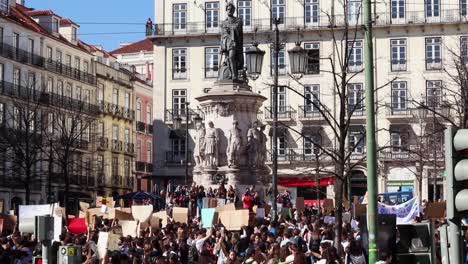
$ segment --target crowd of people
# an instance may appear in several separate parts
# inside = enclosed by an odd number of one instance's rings
[[[118,220],[101,219],[85,234],[71,234],[65,227],[59,240],[52,243],[52,254],[50,263],[57,263],[57,248],[62,245],[82,246],[83,263],[89,264],[100,263],[153,263],[164,264],[168,263],[239,264],[277,264],[281,263],[300,264],[367,264],[368,259],[360,227],[343,222],[340,245],[335,244],[335,232],[336,226],[332,223],[327,223],[313,208],[307,207],[300,212],[293,208],[290,195],[287,191],[280,193],[277,198],[277,202],[291,209],[291,216],[280,216],[276,221],[267,216],[262,219],[256,219],[254,224],[242,227],[239,231],[229,231],[221,224],[215,224],[210,228],[202,228],[200,213],[204,197],[224,199],[226,203],[233,203],[240,207],[252,210],[254,206],[262,207],[265,203],[253,186],[240,195],[231,185],[226,188],[222,185],[216,189],[193,186],[181,186],[159,193],[166,197],[167,210],[174,206],[189,208],[189,223],[177,223],[169,220],[166,226],[156,231],[141,230],[138,237],[121,237],[118,243],[118,250],[108,251],[103,255],[99,255],[98,244],[99,232],[119,232]],[[41,254],[41,246],[32,234],[21,234],[17,231],[5,230],[0,240],[0,263],[31,263],[32,257]],[[380,249],[379,263],[398,263],[390,252]],[[465,232],[465,241],[468,241],[468,236]]]

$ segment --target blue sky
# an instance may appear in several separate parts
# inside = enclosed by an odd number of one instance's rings
[[[105,49],[109,51],[118,48],[120,43],[125,42],[133,42],[145,38],[145,24],[148,17],[154,18],[154,0],[135,0],[131,1],[127,0],[26,0],[26,6],[37,9],[51,9],[59,15],[65,18],[69,18],[80,25],[79,33],[83,35],[78,37],[89,44],[98,44],[103,45]]]

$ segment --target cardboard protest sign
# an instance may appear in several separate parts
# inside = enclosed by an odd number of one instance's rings
[[[42,205],[20,205],[19,208],[19,228],[20,232],[25,233],[34,233],[35,227],[35,216],[39,216],[52,215],[52,211],[51,204],[44,204]]]
[[[148,230],[146,229],[150,228],[150,223],[146,221],[144,222],[140,222],[139,225],[139,229],[142,230]]]
[[[157,231],[158,230],[160,230],[161,226],[161,219],[153,214],[150,220],[151,230],[153,233]]]
[[[335,224],[335,217],[329,216],[324,216],[324,223],[327,224]]]
[[[172,217],[175,222],[184,223],[188,223],[188,208],[176,207],[174,207],[172,211]]]
[[[354,204],[354,218],[356,218],[360,216],[366,215],[367,211],[367,205],[365,204]]]
[[[97,246],[97,248],[99,259],[103,259],[105,256],[107,252],[108,245],[109,233],[107,232],[99,232],[99,236]]]
[[[17,223],[17,216],[13,215],[0,215],[0,217],[3,221],[3,230],[9,231],[10,232],[14,230],[15,226]]]
[[[331,199],[325,199],[323,203],[323,207],[325,215],[327,215],[331,214],[331,213],[334,209],[334,201]]]
[[[249,210],[245,209],[241,210],[229,211],[223,211],[219,213],[219,218],[221,222],[226,228],[227,230],[232,231],[236,231],[240,230],[242,226],[248,226],[249,222]]]
[[[153,206],[151,205],[137,205],[131,207],[132,217],[136,220],[141,221],[139,222],[144,222],[148,220],[149,220],[152,215],[153,211]]]
[[[218,204],[218,200],[215,198],[210,198],[208,202],[208,208],[216,208]]]
[[[304,201],[304,197],[297,197],[296,200],[296,210],[299,212],[303,212],[304,210],[304,205],[305,207]]]
[[[3,214],[4,210],[4,199],[0,199],[0,214]]]
[[[132,215],[132,214],[121,211],[117,209],[115,209],[114,212],[115,218],[113,219],[122,220],[134,220],[133,216]]]
[[[159,211],[161,212],[157,212],[153,214],[153,218],[156,217],[160,219],[161,219],[161,227],[164,228],[166,227],[168,221],[168,217],[166,211]]]
[[[226,205],[226,199],[218,198],[217,201],[217,206],[222,206]]]
[[[431,203],[427,204],[426,211],[426,217],[429,219],[436,219],[445,218],[446,206],[446,202],[434,202],[436,203]]]
[[[265,208],[257,208],[255,215],[255,218],[263,219],[265,216]]]
[[[96,207],[102,207],[100,206],[105,205],[107,207],[109,207],[113,208],[115,204],[112,197],[107,196],[97,196],[96,201]]]
[[[85,211],[90,208],[90,204],[85,202],[79,202],[80,209],[81,211]]]
[[[232,211],[236,210],[235,205],[232,203],[228,204],[227,204],[223,206],[220,206],[216,207],[216,211],[218,212],[225,211]]]
[[[138,222],[133,220],[134,221],[123,220],[125,221],[119,221],[120,226],[121,224],[122,230],[122,234],[125,238],[127,236],[136,237],[137,235],[137,230]]]
[[[202,226],[204,228],[211,228],[213,224],[217,222],[217,216],[216,209],[214,208],[203,208],[201,212]]]
[[[351,213],[347,212],[345,213],[343,213],[342,218],[343,222],[346,223],[350,223],[351,221]]]
[[[84,218],[74,218],[70,219],[71,218],[67,219],[67,226],[70,233],[75,234],[85,234],[87,231],[86,219]]]
[[[105,214],[101,212],[101,208],[89,208],[87,211],[90,215],[91,216],[97,215],[98,216],[102,216]]]
[[[109,233],[108,238],[108,247],[107,247],[109,251],[118,251],[119,249],[119,244],[120,238],[121,236],[119,234]]]

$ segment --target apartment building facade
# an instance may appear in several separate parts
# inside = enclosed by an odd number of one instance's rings
[[[273,73],[272,52],[270,48],[273,27],[272,18],[280,18],[280,38],[285,47],[279,54],[279,80],[280,86],[278,97],[279,120],[288,127],[279,130],[279,183],[300,196],[311,197],[316,176],[317,159],[314,153],[314,144],[337,146],[332,127],[327,124],[312,100],[317,100],[336,121],[340,100],[346,100],[346,107],[352,110],[346,142],[349,149],[350,187],[352,195],[363,195],[366,191],[365,138],[364,89],[364,60],[363,35],[359,28],[362,22],[361,1],[349,1],[293,0],[275,0],[259,1],[239,0],[233,1],[237,8],[236,15],[243,19],[245,48],[256,42],[266,53],[261,74],[257,80],[248,80],[252,90],[268,97],[257,118],[268,127],[272,124],[270,87]],[[440,128],[447,124],[445,116],[451,118],[451,112],[443,106],[450,103],[449,90],[455,87],[447,72],[453,70],[456,55],[466,56],[467,5],[465,1],[390,1],[374,3],[374,42],[376,107],[379,177],[379,192],[409,191],[426,199],[432,197],[435,176],[437,197],[443,198],[443,146]],[[199,113],[195,98],[207,92],[216,80],[220,61],[219,48],[219,26],[225,15],[226,1],[204,1],[164,0],[155,2],[155,28],[148,37],[154,41],[154,57],[160,67],[154,71],[154,100],[155,136],[158,140],[154,153],[154,178],[162,183],[184,179],[184,153],[192,149],[194,131],[190,131],[189,147],[185,146],[184,136],[173,128],[173,120],[183,112]],[[288,51],[299,40],[309,56],[307,73],[297,82],[288,75]],[[347,54],[348,90],[345,98],[339,98],[334,77],[343,54]],[[319,172],[321,193],[332,194],[333,175],[329,173]],[[332,169],[328,164],[321,171]],[[186,109],[186,102],[190,102],[190,109]],[[434,111],[442,115],[433,115]]]
[[[0,36],[1,45],[0,60],[1,91],[0,98],[2,140],[0,197],[5,203],[4,209],[8,210],[19,204],[24,204],[28,199],[31,204],[60,200],[64,195],[64,183],[69,180],[68,196],[72,199],[92,200],[95,192],[95,176],[93,172],[93,158],[94,148],[92,134],[92,126],[98,115],[98,108],[94,99],[96,84],[93,55],[85,48],[77,37],[78,26],[69,19],[65,19],[49,10],[33,10],[13,1],[2,1]],[[29,189],[29,200],[26,194],[26,185]],[[30,149],[23,148],[31,145]],[[65,153],[70,157],[64,158]]]
[[[146,81],[152,84],[153,78],[154,65],[153,54],[153,44],[151,40],[147,39],[142,40],[131,43],[126,43],[122,44],[119,48],[109,53],[116,57],[118,62],[125,65],[129,65],[134,67],[137,74],[138,78]]]

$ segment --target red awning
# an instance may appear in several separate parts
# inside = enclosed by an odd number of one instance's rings
[[[315,177],[305,177],[301,178],[293,177],[280,177],[278,180],[278,184],[285,187],[302,187],[317,186],[317,181],[316,183]],[[333,185],[333,177],[328,177],[324,178],[320,178],[319,181],[319,186],[324,187],[328,186]]]

